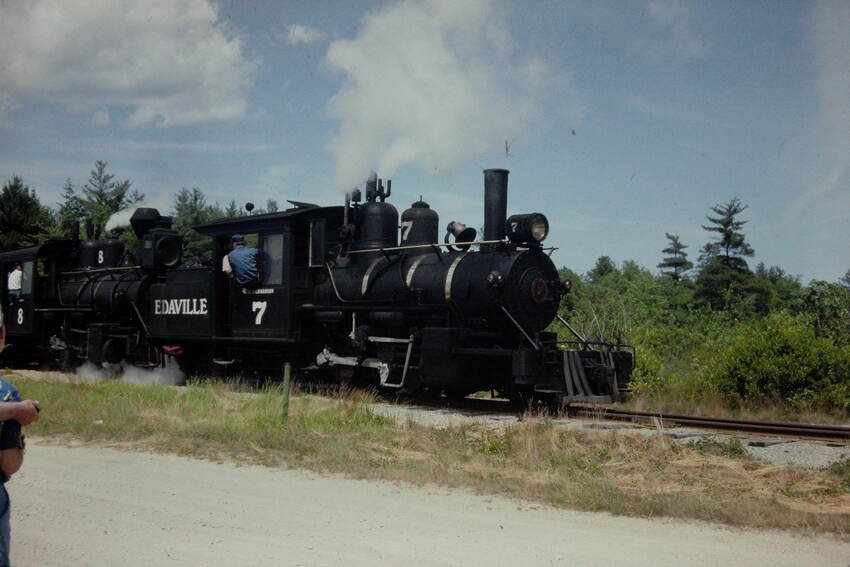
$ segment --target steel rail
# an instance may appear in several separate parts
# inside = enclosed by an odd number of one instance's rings
[[[579,405],[569,406],[568,412],[571,416],[582,417],[593,417],[601,419],[623,421],[644,421],[659,420],[664,423],[701,428],[773,435],[787,437],[796,437],[829,440],[850,441],[850,427],[846,426],[811,424],[784,422],[771,422],[691,415],[641,411]]]

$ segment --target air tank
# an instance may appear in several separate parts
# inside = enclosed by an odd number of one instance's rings
[[[358,209],[358,236],[355,249],[371,249],[392,247],[397,246],[398,222],[398,211],[393,205],[383,202],[367,202]]]
[[[437,243],[439,228],[439,216],[437,212],[430,208],[429,204],[420,199],[419,201],[412,203],[411,208],[404,211],[401,217],[401,246],[409,246]],[[409,254],[426,253],[430,251],[427,247],[408,251]]]

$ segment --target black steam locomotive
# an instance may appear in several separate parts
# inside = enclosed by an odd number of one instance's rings
[[[50,240],[41,245],[0,254],[0,274],[20,262],[24,273],[20,297],[9,302],[5,276],[0,283],[10,356],[30,360],[49,352],[69,367],[84,361],[156,367],[172,356],[189,375],[217,368],[240,374],[277,375],[284,360],[303,372],[329,374],[333,380],[371,383],[385,389],[462,396],[481,390],[495,390],[511,398],[550,397],[560,401],[611,401],[627,390],[634,356],[627,346],[587,341],[558,315],[558,307],[570,284],[562,280],[542,243],[550,229],[545,215],[537,213],[506,216],[508,170],[485,170],[485,222],[483,238],[476,240],[476,230],[452,221],[442,243],[438,242],[439,215],[420,199],[400,215],[388,201],[392,186],[373,176],[365,185],[365,199],[358,189],[348,194],[344,206],[321,206],[295,201],[286,211],[217,220],[193,228],[210,239],[213,261],[207,265],[182,263],[182,239],[157,209],[139,208],[130,221],[139,243],[135,254],[127,254],[121,241],[72,238]],[[255,284],[240,286],[222,272],[221,263],[233,234],[240,234],[259,250],[260,278]],[[547,327],[562,323],[576,338],[562,342]]]

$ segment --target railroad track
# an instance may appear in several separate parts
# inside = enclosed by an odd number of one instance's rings
[[[768,435],[783,438],[794,438],[838,442],[844,444],[850,443],[850,427],[845,426],[810,424],[786,422],[772,422],[656,412],[652,412],[579,404],[572,404],[566,407],[566,417],[625,422],[658,427],[687,427],[698,429]],[[467,398],[460,400],[433,399],[429,400],[418,399],[401,402],[415,407],[444,409],[469,416],[478,416],[521,415],[528,409],[504,400]],[[549,409],[563,415],[563,410]]]
[[[585,417],[616,421],[626,421],[651,425],[674,426],[684,426],[697,428],[773,435],[778,436],[846,442],[850,441],[850,427],[845,426],[809,424],[786,422],[772,422],[665,413],[629,410],[594,406],[575,405],[568,407],[568,414],[572,417]]]

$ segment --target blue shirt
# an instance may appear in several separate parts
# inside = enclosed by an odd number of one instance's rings
[[[258,261],[259,251],[255,248],[242,246],[238,246],[228,254],[228,258],[235,280],[238,285],[244,285],[258,281],[259,274],[258,267]]]

